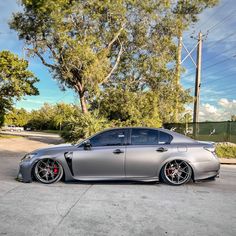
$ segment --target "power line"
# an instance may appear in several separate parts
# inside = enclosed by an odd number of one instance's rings
[[[213,17],[214,16],[218,13],[219,10],[223,10],[221,9],[224,8],[227,4],[228,6],[229,2],[224,3],[222,6],[221,6],[214,12],[213,13],[213,14],[209,16],[208,21],[209,23],[209,19],[210,21]],[[205,25],[206,22],[204,22],[198,27],[198,31],[200,31],[202,26]]]
[[[233,73],[229,75],[226,75],[223,79],[222,77],[212,80],[203,82],[200,84],[204,86],[206,84],[213,83],[211,82],[219,81],[225,79],[233,78],[235,76],[236,78],[236,72]],[[205,79],[205,76],[204,77]]]
[[[222,64],[226,62],[227,61],[232,60],[232,58],[229,58],[222,60],[215,63],[211,64],[208,66],[203,67],[202,69],[203,71],[207,69],[211,68],[219,64]],[[187,75],[182,77],[182,78],[186,78],[194,75],[196,73],[193,72]],[[236,56],[236,55],[232,55],[235,56]]]
[[[205,70],[215,66],[219,64],[221,64],[227,61],[232,60],[232,58],[228,58],[223,60],[222,60],[212,64],[206,67],[203,67],[203,70]],[[236,54],[234,55],[232,56],[235,57],[236,55]]]
[[[223,38],[221,38],[221,39],[211,43],[208,45],[207,44],[208,49],[209,47],[212,48],[212,46],[220,42],[224,41],[224,40],[229,38],[236,34],[236,32],[234,32],[230,34]]]
[[[225,22],[229,19],[230,19],[230,18],[236,11],[236,9],[234,10],[229,14],[222,19],[222,20],[210,27],[207,31],[207,33],[208,33],[216,29],[217,26]]]
[[[223,9],[221,8],[223,8],[230,2],[227,2],[225,3],[221,6],[218,7],[217,10],[214,11],[213,14],[210,15],[208,19],[208,23],[209,21],[209,20],[213,18],[213,16],[215,16],[218,12],[218,11]],[[186,36],[188,37],[192,35],[196,32],[201,31],[201,27],[206,24],[206,22],[202,22],[198,27],[198,28],[191,33]]]
[[[235,68],[231,66],[227,67],[225,67],[223,71],[220,67],[220,70],[218,70],[213,73],[206,73],[205,72],[204,77],[210,77],[216,75],[215,77],[230,76],[236,74],[236,71],[233,70],[231,70]],[[226,74],[228,73],[230,72],[230,74]],[[233,71],[233,73],[231,72]]]
[[[217,90],[226,91],[233,91],[234,90],[235,92],[236,87],[236,83],[234,86],[226,87],[221,87],[223,86],[217,87],[213,87],[215,88],[211,87],[209,88],[213,88],[213,89],[217,91]],[[235,95],[236,97],[236,92]]]

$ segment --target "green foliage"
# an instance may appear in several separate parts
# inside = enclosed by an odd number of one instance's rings
[[[71,117],[75,115],[75,111],[80,108],[73,105],[63,103],[59,103],[55,105],[51,105],[46,103],[38,110],[35,110],[31,111],[30,115],[30,119],[27,124],[27,126],[33,129],[38,130],[55,130],[59,129],[59,130],[63,129],[64,126],[67,120]]]
[[[134,92],[118,87],[116,88],[108,88],[103,92],[100,95],[91,105],[91,108],[99,110],[100,115],[104,117],[110,121],[112,126],[146,126],[159,127],[161,124],[157,103],[157,95],[150,91],[144,92]]]
[[[231,143],[218,143],[216,147],[216,153],[218,157],[225,158],[236,158],[236,145]]]
[[[7,125],[10,125],[21,126],[21,127],[26,125],[29,121],[30,120],[30,116],[29,112],[28,112],[24,109],[23,108],[19,109],[13,108],[10,112],[5,115],[5,122],[3,122]]]
[[[112,1],[92,0],[85,1],[67,0],[22,0],[23,11],[13,15],[11,27],[17,31],[20,39],[24,40],[31,55],[39,57],[44,65],[48,67],[62,85],[74,89],[79,95],[83,112],[87,111],[85,95],[94,96],[99,89],[99,85],[104,86],[109,80],[116,83],[122,80],[135,81],[137,88],[144,87],[151,89],[159,89],[159,84],[167,80],[171,83],[174,68],[167,65],[175,64],[176,50],[175,37],[194,21],[199,13],[208,6],[213,6],[216,1],[212,0],[184,1],[180,0],[176,3],[169,0],[154,1],[150,0],[116,0]],[[184,20],[184,28],[182,22]]]
[[[11,109],[14,102],[14,100],[20,100],[23,96],[28,95],[38,95],[38,91],[34,84],[39,81],[38,80],[31,71],[28,70],[28,63],[26,60],[18,58],[18,56],[8,51],[1,51],[0,54],[0,124],[4,122],[3,117],[6,112]]]
[[[109,127],[109,123],[106,119],[99,116],[97,112],[94,112],[94,114],[89,113],[85,114],[81,112],[78,112],[75,116],[70,118],[67,122],[67,124],[65,130],[63,131],[61,135],[66,141],[75,143],[77,142],[81,139],[83,139],[90,136],[95,133],[104,129],[105,128]]]

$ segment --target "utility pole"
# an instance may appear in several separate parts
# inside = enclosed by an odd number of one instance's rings
[[[182,34],[181,33],[179,37],[178,38],[177,58],[176,69],[175,86],[178,87],[179,87],[180,78],[181,70],[182,51],[182,48],[183,44],[182,46],[183,41]],[[176,106],[174,110],[174,122],[177,123],[178,121],[178,112],[179,114],[178,107],[179,107],[178,94],[176,94],[176,98],[174,99],[176,99],[175,104],[176,102],[175,106]]]
[[[202,54],[202,33],[200,32],[198,36],[198,40],[197,55],[196,73],[195,86],[194,104],[193,119],[193,133],[195,139],[196,137],[198,128],[199,116],[200,97],[201,76],[201,72]]]
[[[202,54],[202,33],[200,32],[198,36],[198,40],[197,57],[196,75],[195,83],[195,87],[194,104],[193,121],[194,123],[199,122],[199,114],[200,96],[200,88],[201,76],[201,72]]]

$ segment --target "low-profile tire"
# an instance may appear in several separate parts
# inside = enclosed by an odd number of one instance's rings
[[[163,181],[167,184],[177,186],[184,184],[185,184],[191,180],[192,172],[192,170],[190,166],[186,161],[180,160],[173,160],[166,163],[161,170],[161,177]]]
[[[34,168],[33,172],[36,179],[38,181],[45,184],[51,184],[60,181],[63,175],[63,169],[61,165],[58,161],[47,158],[46,159],[42,159],[37,162]]]

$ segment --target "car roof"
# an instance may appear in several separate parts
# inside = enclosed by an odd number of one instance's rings
[[[113,128],[109,128],[102,131],[101,132],[112,130],[123,129],[148,129],[161,131],[169,134],[173,137],[173,139],[171,143],[186,143],[184,142],[191,143],[196,142],[196,141],[182,134],[166,129],[162,128],[148,127],[115,127]]]

